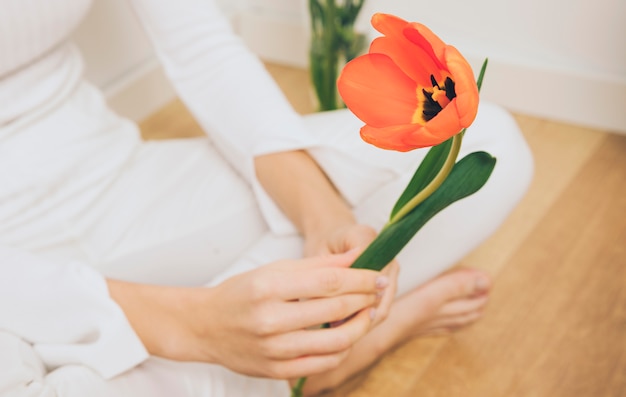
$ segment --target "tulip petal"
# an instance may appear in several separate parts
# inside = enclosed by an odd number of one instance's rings
[[[404,36],[428,55],[433,60],[436,65],[437,69],[448,71],[445,61],[444,55],[447,45],[427,28],[423,25],[418,23],[408,23],[403,32]],[[439,80],[440,76],[434,76]]]
[[[378,53],[387,55],[397,64],[399,68],[413,80],[423,87],[431,87],[430,75],[438,68],[431,58],[423,51],[412,43],[405,39],[401,40],[396,40],[386,37],[381,37],[374,39],[370,47],[370,53]]]
[[[380,53],[388,55],[407,75],[424,87],[431,87],[430,78],[430,74],[434,74],[439,81],[440,77],[437,72],[440,68],[436,62],[438,62],[433,55],[432,51],[428,52],[413,43],[404,35],[403,31],[410,23],[398,17],[388,14],[376,13],[372,18],[372,26],[385,36],[377,38],[371,43],[369,53]]]
[[[474,74],[470,66],[458,50],[452,46],[448,46],[445,53],[446,63],[448,64],[452,77],[455,82],[456,102],[456,106],[458,110],[458,117],[461,125],[465,128],[471,125],[477,115],[479,99],[479,94],[475,79]]]
[[[478,108],[478,91],[473,72],[465,59],[454,47],[447,45],[428,28],[420,23],[411,23],[392,15],[378,13],[372,17],[372,26],[384,35],[372,41],[369,54],[359,57],[347,64],[338,80],[339,91],[347,105],[355,115],[367,124],[360,129],[362,139],[380,148],[401,151],[437,145],[457,134],[474,121]]]
[[[444,42],[444,41],[425,25],[418,22],[409,22],[410,29],[416,32],[423,39],[418,39],[416,33],[408,33],[413,37],[418,40],[424,40],[432,50],[433,56],[444,64],[445,64],[445,56],[444,56],[446,48],[450,46]],[[405,30],[404,35],[408,34]]]
[[[403,29],[410,23],[405,20],[393,15],[381,13],[377,13],[372,16],[371,21],[372,26],[378,31],[384,35],[393,39],[403,38]]]
[[[366,54],[351,61],[345,66],[337,82],[338,89],[345,103],[355,115],[367,124],[376,127],[380,127],[390,125],[410,123],[417,106],[416,83],[407,76],[388,56],[381,54]]]
[[[424,130],[429,132],[432,135],[440,137],[442,142],[455,135],[461,131],[464,127],[460,122],[458,115],[457,98],[455,98],[442,110],[432,119],[424,125]]]
[[[363,140],[382,149],[393,150],[404,152],[423,147],[427,147],[436,145],[446,140],[448,138],[442,138],[434,134],[423,126],[418,124],[405,124],[380,128],[376,128],[368,125],[362,127],[360,133]]]

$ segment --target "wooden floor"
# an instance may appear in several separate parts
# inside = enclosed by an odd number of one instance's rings
[[[520,115],[515,115],[535,155],[536,171],[534,182],[524,200],[494,236],[463,260],[463,264],[488,270],[496,280],[488,313],[481,322],[450,337],[416,339],[385,356],[379,363],[329,395],[338,397],[626,397],[626,137]],[[177,100],[141,124],[145,138],[165,138],[173,136],[195,136],[202,132]],[[313,110],[306,71],[273,65],[267,66],[299,112],[307,113]]]

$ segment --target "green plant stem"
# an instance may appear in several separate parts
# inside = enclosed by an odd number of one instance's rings
[[[353,1],[347,1],[340,5],[334,0],[309,0],[312,34],[310,48],[310,72],[312,81],[318,101],[318,111],[339,109],[345,107],[337,90],[336,83],[341,67],[347,62],[360,54],[365,45],[365,36],[354,31],[354,23],[363,4],[363,0],[359,0],[355,5]]]
[[[428,185],[404,205],[387,223],[383,228],[383,230],[400,219],[401,219],[432,194],[438,189],[447,177],[452,169],[455,163],[459,153],[465,129],[453,137],[452,145],[449,153],[442,167],[438,173]]]
[[[291,393],[291,397],[302,397],[303,393],[303,386],[307,379],[307,377],[302,377],[300,378],[299,378],[295,386],[292,388]]]

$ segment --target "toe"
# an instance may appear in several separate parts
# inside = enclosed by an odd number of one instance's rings
[[[439,312],[439,314],[443,317],[461,315],[480,310],[484,310],[487,304],[488,300],[488,295],[484,294],[475,297],[462,299],[458,299],[450,301],[442,306]]]
[[[474,280],[474,295],[478,295],[486,293],[490,290],[491,284],[491,280],[487,274],[478,271]]]
[[[435,291],[442,303],[455,300],[474,297],[486,294],[489,290],[491,286],[490,278],[487,274],[481,271],[473,269],[458,269],[442,275],[430,285]]]
[[[444,329],[448,331],[455,331],[467,326],[479,320],[483,315],[483,310],[477,310],[472,312],[471,312],[454,316],[441,317],[431,322],[430,327],[434,329]]]

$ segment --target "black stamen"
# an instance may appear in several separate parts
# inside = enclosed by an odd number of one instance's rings
[[[433,99],[432,94],[424,89],[422,89],[425,99],[423,106],[423,117],[425,121],[429,121],[433,118],[443,109],[439,103]]]
[[[453,80],[448,77],[447,77],[445,81],[445,85],[446,97],[450,100],[451,100],[456,97],[455,88],[455,84]]]
[[[434,76],[434,74],[433,76],[431,73],[430,78],[432,85],[432,87],[436,87],[440,89],[441,91],[441,87],[438,84]]]

